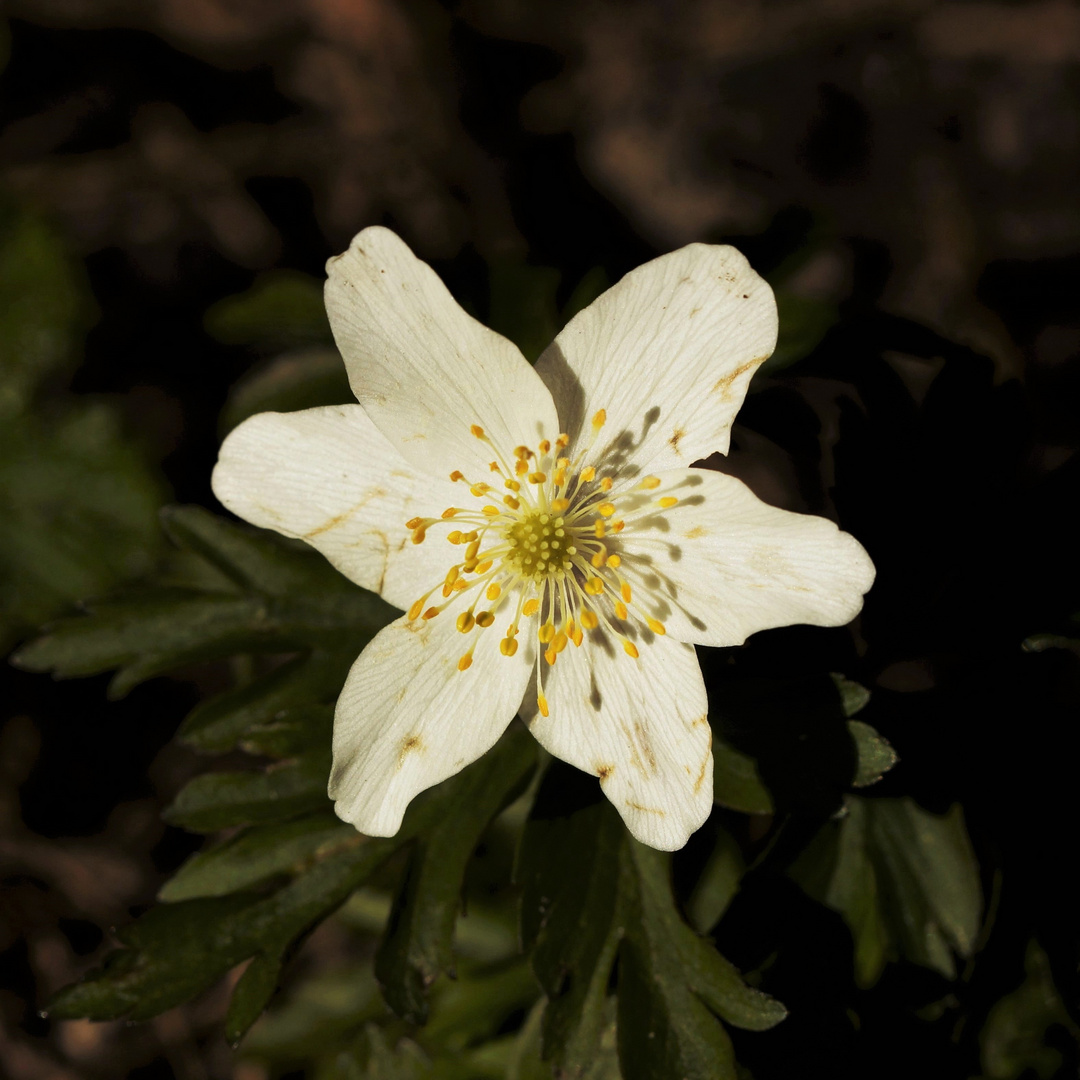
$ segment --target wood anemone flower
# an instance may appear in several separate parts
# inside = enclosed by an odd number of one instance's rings
[[[372,639],[352,668],[336,707],[330,792],[340,816],[368,835],[393,835],[412,797],[460,770],[490,748],[518,712],[550,753],[595,776],[635,837],[656,849],[677,849],[706,820],[712,806],[712,758],[706,694],[694,645],[733,646],[759,630],[796,623],[841,626],[858,613],[875,571],[861,544],[826,519],[771,508],[733,477],[687,466],[729,445],[731,425],[755,370],[776,345],[777,313],[771,289],[732,247],[693,244],[638,267],[571,320],[532,368],[513,344],[463,312],[435,273],[392,232],[373,226],[328,264],[327,310],[358,404],[253,416],[227,436],[212,480],[222,504],[251,523],[308,541],[351,579],[406,612]]]

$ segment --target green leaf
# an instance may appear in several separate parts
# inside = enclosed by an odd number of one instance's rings
[[[719,828],[715,846],[704,867],[686,905],[688,922],[701,933],[705,933],[717,924],[736,894],[745,866],[740,847],[727,830]]]
[[[868,704],[871,697],[870,690],[858,683],[838,673],[831,673],[831,678],[840,697],[843,713],[846,718],[852,718]]]
[[[1077,1030],[1055,986],[1048,958],[1038,942],[1031,940],[1028,944],[1025,961],[1025,978],[1022,984],[994,1005],[980,1034],[980,1042],[983,1072],[989,1080],[1015,1080],[1033,1073],[1042,1080],[1048,1080],[1059,1073],[1063,1055],[1044,1041],[1048,1030],[1055,1025],[1062,1025],[1076,1037]]]
[[[127,599],[106,600],[88,605],[88,615],[59,621],[47,634],[23,647],[12,659],[22,667],[66,677],[120,668],[109,690],[118,697],[143,680],[183,666],[247,652],[291,652],[322,645],[344,662],[339,649],[358,654],[364,642],[392,617],[394,610],[373,595],[357,587],[339,574],[315,551],[268,534],[232,525],[197,507],[173,507],[162,513],[166,529],[175,541],[216,570],[236,591],[173,588],[144,592]],[[228,731],[233,733],[228,721],[218,714]]]
[[[714,776],[714,801],[721,806],[748,814],[770,814],[774,812],[774,804],[771,796],[761,779],[754,759],[738,750],[723,740],[714,736],[713,744]]]
[[[207,833],[238,825],[280,822],[327,806],[327,784],[332,760],[328,746],[263,771],[205,773],[193,778],[161,814],[167,822],[195,831]]]
[[[791,874],[810,895],[841,914],[852,933],[855,944],[856,981],[865,988],[876,982],[888,957],[902,956],[952,979],[956,976],[954,953],[965,959],[971,956],[980,924],[982,901],[978,870],[958,805],[942,816],[929,813],[909,799],[866,799],[850,796],[843,820],[827,824],[792,867]]]
[[[515,343],[530,362],[534,362],[554,337],[558,327],[556,293],[560,280],[560,271],[549,267],[537,267],[522,263],[501,262],[492,265],[490,272],[490,297],[488,325]]]
[[[147,1019],[187,1000],[206,989],[237,964],[260,953],[272,957],[283,954],[298,937],[340,905],[349,894],[395,851],[397,841],[367,840],[355,835],[351,846],[336,851],[266,899],[242,894],[159,905],[117,934],[124,948],[108,957],[104,966],[81,982],[60,991],[49,1005],[49,1014],[58,1019],[81,1017],[100,1020],[127,1017],[134,1020]]]
[[[852,782],[854,787],[866,787],[875,783],[900,760],[891,744],[870,725],[858,720],[848,720],[848,727],[856,747],[856,771]]]
[[[12,206],[6,199],[0,201],[0,424],[5,424],[27,409],[41,382],[66,372],[78,358],[83,334],[97,318],[82,267],[71,257],[58,234],[43,219]]]
[[[14,637],[70,608],[74,603],[108,591],[119,583],[147,573],[155,564],[161,541],[155,515],[164,495],[164,486],[120,428],[115,413],[104,405],[79,403],[44,419],[28,416],[0,420],[0,651],[5,651]]]
[[[332,343],[332,336],[324,307],[322,283],[312,276],[289,268],[261,273],[248,291],[219,300],[206,313],[203,325],[212,338],[227,344],[245,345],[267,351],[317,343]]]
[[[339,353],[331,348],[308,348],[290,352],[272,359],[241,380],[233,389],[221,417],[220,426],[223,435],[251,416],[266,411],[286,412],[338,404],[355,404],[355,398],[351,391],[345,366]]]
[[[234,988],[230,1000],[225,1021],[225,1035],[228,1042],[235,1047],[263,1012],[275,994],[281,977],[285,957],[278,953],[263,953],[253,957]]]
[[[763,1031],[784,1019],[787,1010],[769,996],[745,985],[735,968],[679,918],[671,892],[666,856],[629,839],[624,848],[622,880],[627,900],[625,933],[620,950],[618,1033],[620,1066],[627,1080],[673,1075],[691,1080],[734,1080],[737,1076],[731,1042],[717,1016],[739,1027]]]
[[[595,1057],[606,1025],[605,1001],[620,937],[619,863],[625,832],[620,819],[600,796],[594,780],[554,762],[545,775],[522,836],[515,876],[522,889],[521,936],[533,970],[548,999],[542,1022],[543,1055],[564,1077],[584,1077]]]
[[[201,897],[221,896],[256,886],[273,877],[288,872],[298,872],[312,859],[323,857],[333,849],[355,839],[355,830],[327,813],[302,818],[286,823],[251,828],[207,850],[194,854],[159,891],[159,900],[173,902]]]
[[[427,987],[451,966],[453,934],[466,864],[487,825],[502,808],[524,788],[536,765],[536,742],[519,726],[510,729],[495,747],[459,777],[459,800],[453,812],[424,832],[413,849],[402,886],[396,898],[376,959],[376,972],[389,1007],[412,1023],[423,1023],[427,1017]]]
[[[359,651],[356,645],[347,641],[344,650],[313,649],[234,689],[200,703],[187,717],[179,730],[178,738],[187,745],[206,753],[221,753],[231,749],[243,738],[247,751],[274,757],[284,757],[307,745],[302,736],[306,728],[315,736],[323,732],[325,726],[310,712],[304,715],[296,711],[305,705],[310,710],[315,702],[327,702],[335,700]]]

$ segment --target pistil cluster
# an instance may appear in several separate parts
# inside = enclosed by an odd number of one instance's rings
[[[469,478],[456,469],[449,477],[467,488],[474,501],[470,507],[450,506],[437,518],[413,518],[405,524],[415,545],[424,542],[431,527],[448,527],[447,542],[460,549],[443,580],[409,607],[409,619],[434,619],[462,593],[473,594],[472,603],[456,617],[457,631],[474,638],[457,663],[460,671],[468,670],[480,633],[492,627],[501,615],[511,615],[499,645],[502,656],[515,657],[523,622],[533,623],[540,647],[537,651],[538,708],[547,717],[548,705],[543,689],[541,658],[552,667],[569,644],[581,647],[585,633],[604,628],[632,659],[640,656],[637,646],[628,634],[636,621],[654,634],[665,634],[664,624],[647,612],[649,596],[635,600],[630,579],[634,557],[625,551],[634,523],[676,505],[676,497],[652,497],[661,480],[652,476],[622,484],[587,463],[607,418],[604,409],[592,418],[592,438],[573,461],[566,453],[570,438],[562,433],[553,444],[544,439],[535,450],[520,445],[506,458],[478,425],[471,428],[473,436],[490,446],[496,460],[490,461],[491,482]]]

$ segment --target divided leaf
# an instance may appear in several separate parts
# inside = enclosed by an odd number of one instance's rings
[[[376,958],[376,972],[387,1002],[394,1012],[413,1023],[424,1023],[427,1017],[426,991],[433,981],[451,967],[453,936],[466,864],[488,824],[525,787],[536,765],[536,744],[524,729],[516,725],[483,757],[455,779],[457,795],[453,811],[436,821],[417,839]]]
[[[792,867],[791,874],[808,893],[843,916],[855,941],[855,979],[863,988],[876,982],[888,958],[900,955],[953,979],[956,975],[954,953],[964,959],[972,955],[982,913],[982,898],[977,865],[958,805],[941,817],[924,810],[910,799],[867,799],[851,796],[843,820],[827,824]]]

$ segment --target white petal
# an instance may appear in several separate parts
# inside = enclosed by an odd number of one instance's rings
[[[228,509],[253,524],[307,541],[351,580],[383,596],[390,603],[405,609],[444,577],[454,559],[455,550],[434,530],[421,545],[414,545],[405,522],[415,516],[437,516],[461,497],[461,487],[417,472],[382,435],[358,404],[318,408],[292,413],[266,413],[253,416],[231,432],[223,444],[211,483],[216,496]]]
[[[392,836],[398,831],[405,809],[415,795],[455,774],[492,747],[517,712],[532,670],[527,656],[503,657],[499,651],[500,631],[493,627],[462,634],[455,628],[456,608],[452,606],[432,620],[410,622],[403,617],[382,630],[363,651],[350,672],[337,704],[333,736],[333,766],[328,789],[338,816],[369,836]],[[458,671],[458,659],[475,643],[473,663],[466,671]]]
[[[554,440],[559,433],[558,419],[550,393],[515,345],[475,320],[460,307],[432,269],[414,256],[406,244],[386,228],[370,227],[356,236],[347,252],[327,262],[326,305],[337,344],[345,360],[352,389],[384,434],[414,466],[439,477],[461,469],[473,482],[487,479],[488,465],[494,458],[491,448],[472,435],[471,426],[478,425],[505,456],[519,445],[535,446],[542,438]]]
[[[677,497],[678,505],[651,513],[644,506],[636,520],[626,520],[622,571],[634,587],[635,606],[664,623],[668,634],[676,639],[716,646],[740,645],[750,634],[768,628],[797,624],[836,626],[849,622],[858,613],[875,576],[874,566],[860,543],[825,518],[780,510],[761,501],[739,480],[712,470],[690,469],[657,474],[661,486],[646,495],[653,506],[660,497]]]
[[[573,438],[590,432],[591,419],[600,408],[606,410],[607,420],[596,449],[609,452],[614,465],[628,460],[646,471],[685,466],[716,451],[727,452],[732,421],[741,404],[753,372],[774,350],[777,333],[776,307],[771,288],[733,247],[693,244],[639,266],[572,319],[538,361],[537,369],[554,395],[564,429]]]
[[[600,778],[603,790],[636,838],[657,849],[676,850],[706,819],[711,811],[713,774],[707,697],[693,646],[651,635],[638,642],[640,657],[635,660],[625,654],[620,644],[594,631],[579,648],[569,645],[550,669],[544,662],[543,681],[550,714],[545,718],[537,711],[533,695],[527,696],[521,711],[538,741],[555,756]]]

